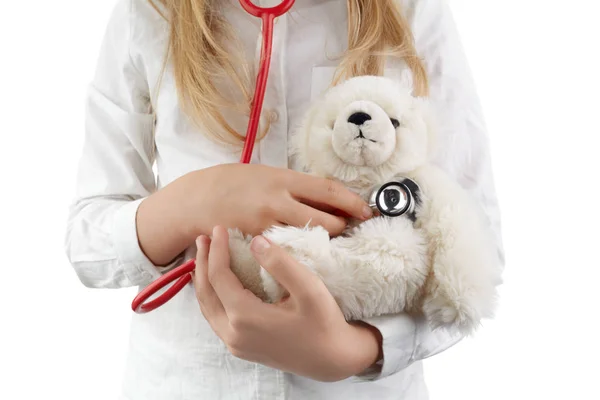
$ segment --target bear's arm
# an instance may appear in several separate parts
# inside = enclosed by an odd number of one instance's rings
[[[504,251],[501,238],[500,214],[494,186],[487,132],[478,97],[467,60],[449,5],[443,0],[396,0],[403,10],[413,32],[417,52],[424,61],[430,89],[430,99],[443,114],[440,120],[440,153],[434,162],[452,176],[472,197],[484,214],[488,230],[494,238],[495,252],[500,265],[504,266]],[[377,380],[386,378],[410,366],[414,363],[442,352],[455,345],[464,336],[460,333],[441,329],[433,331],[424,319],[418,319],[402,313],[363,320],[378,329],[383,337],[383,360],[372,369],[359,376],[366,380]]]

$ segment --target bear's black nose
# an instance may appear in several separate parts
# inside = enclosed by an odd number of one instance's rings
[[[367,121],[372,119],[371,116],[366,113],[362,112],[355,112],[357,113],[353,113],[348,119],[348,122],[359,126],[363,124]]]

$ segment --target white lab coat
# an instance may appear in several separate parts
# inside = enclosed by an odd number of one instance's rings
[[[238,162],[239,154],[208,140],[189,122],[180,109],[173,78],[169,68],[155,97],[167,41],[167,24],[145,0],[119,0],[110,20],[88,95],[84,147],[79,167],[76,198],[70,209],[66,246],[68,257],[83,284],[96,288],[143,287],[163,272],[144,256],[138,244],[135,223],[136,208],[145,197],[188,172],[222,163]],[[447,349],[461,338],[442,331],[433,333],[421,322],[403,314],[374,318],[368,321],[383,333],[384,363],[377,371],[336,383],[319,383],[234,358],[212,331],[200,312],[192,289],[190,284],[168,304],[149,314],[132,316],[130,345],[121,398],[130,400],[255,399],[315,400],[320,399],[427,399],[427,393],[422,374],[422,360]],[[425,61],[431,84],[431,98],[441,111],[441,151],[436,161],[477,198],[489,219],[489,226],[497,239],[499,258],[503,257],[498,210],[491,171],[487,137],[477,97],[449,9],[443,0],[399,0],[412,26],[419,54]],[[298,0],[290,14],[276,20],[272,64],[264,107],[277,115],[270,133],[255,149],[252,161],[278,167],[292,167],[286,151],[288,134],[298,123],[308,103],[328,86],[337,61],[331,55],[339,54],[346,46],[346,0]],[[256,61],[260,48],[260,22],[242,11],[237,1],[232,0],[226,14],[241,35],[248,57]],[[389,62],[386,75],[400,79],[407,75],[404,64]],[[231,122],[243,133],[246,121],[232,115]],[[153,131],[152,107],[157,113],[156,127]],[[262,5],[279,1],[261,1]]]

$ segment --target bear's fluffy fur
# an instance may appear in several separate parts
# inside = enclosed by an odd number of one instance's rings
[[[405,216],[393,218],[377,216],[365,222],[353,221],[342,236],[331,239],[322,227],[274,227],[263,234],[267,239],[287,250],[290,254],[320,277],[336,300],[347,319],[356,320],[384,314],[404,312],[424,315],[433,328],[453,327],[465,334],[472,333],[483,318],[491,317],[494,309],[499,269],[492,240],[479,205],[443,171],[431,163],[436,141],[433,119],[426,100],[412,96],[409,89],[384,77],[363,76],[351,79],[331,89],[318,101],[311,105],[302,127],[294,134],[291,150],[307,173],[338,180],[367,200],[373,188],[399,177],[407,177],[417,182],[421,190],[415,223]],[[254,260],[249,251],[249,238],[236,231],[230,231],[230,248],[232,268],[244,285],[264,300],[275,302],[287,293]],[[371,117],[360,124],[349,122],[350,116],[358,113]]]

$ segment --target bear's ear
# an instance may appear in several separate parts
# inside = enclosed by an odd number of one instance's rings
[[[415,116],[418,116],[420,124],[425,131],[427,138],[427,157],[429,161],[434,157],[438,150],[438,130],[437,119],[435,116],[435,112],[434,107],[428,99],[423,97],[413,97],[413,111]]]

